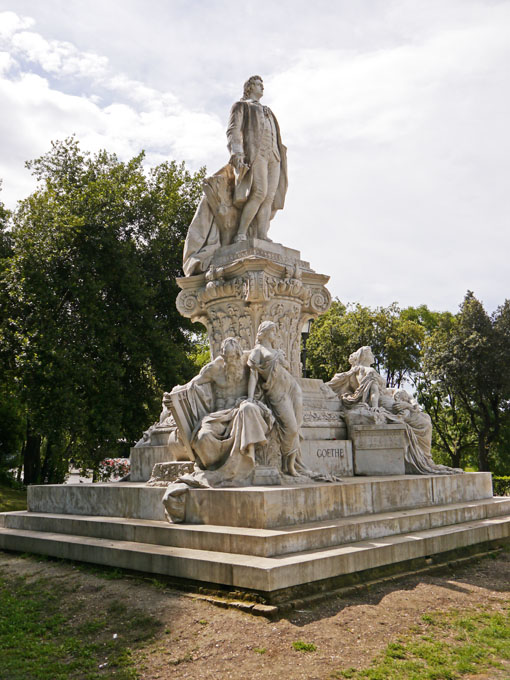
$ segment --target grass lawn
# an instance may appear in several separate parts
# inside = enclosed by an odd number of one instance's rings
[[[120,680],[133,680],[139,677],[132,656],[132,650],[151,638],[161,625],[155,618],[117,598],[106,597],[90,607],[90,586],[87,593],[76,579],[18,576],[13,577],[4,572],[0,580],[0,677],[4,680],[97,680],[101,678],[116,678]],[[94,590],[100,590],[105,586],[99,585]]]
[[[331,678],[359,680],[442,680],[455,680],[465,676],[490,671],[490,677],[510,677],[504,672],[510,670],[510,606],[506,605],[501,611],[492,611],[484,606],[466,611],[437,612],[423,615],[420,625],[414,627],[408,635],[388,644],[384,652],[375,659],[369,668],[357,670],[347,669],[331,674]],[[505,675],[498,675],[499,670]]]
[[[510,677],[510,553],[503,551],[501,555],[434,576],[412,576],[395,583],[385,583],[349,598],[330,598],[272,621],[231,609],[223,609],[176,590],[156,577],[129,574],[120,570],[33,556],[0,552],[0,680],[140,680],[200,678],[243,680],[256,677],[296,680],[476,680],[505,680]]]
[[[22,510],[26,510],[27,505],[26,498],[26,490],[20,490],[12,489],[8,487],[0,485],[0,512],[4,512]]]

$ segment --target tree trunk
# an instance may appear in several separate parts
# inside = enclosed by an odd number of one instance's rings
[[[454,446],[452,452],[451,450],[451,455],[452,467],[456,468],[460,468],[461,466],[460,462],[461,460],[461,453],[460,449],[455,446]]]
[[[479,471],[490,471],[489,467],[488,454],[488,450],[487,439],[485,433],[479,435],[478,442],[478,463]]]
[[[40,453],[41,441],[41,435],[27,434],[24,456],[24,484],[26,485],[40,483],[41,465]]]
[[[44,483],[51,483],[52,452],[52,444],[51,439],[47,439],[46,448],[41,470],[41,481]]]

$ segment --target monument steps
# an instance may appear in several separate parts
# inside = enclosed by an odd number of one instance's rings
[[[0,549],[36,553],[162,575],[229,589],[242,589],[264,594],[267,600],[277,599],[284,591],[293,598],[293,588],[306,591],[334,586],[340,579],[363,578],[372,570],[397,568],[408,569],[417,561],[472,549],[475,545],[502,542],[510,538],[510,498],[493,498],[490,473],[469,473],[453,475],[417,475],[347,478],[341,483],[334,483],[188,490],[185,524],[169,524],[164,517],[162,498],[167,488],[128,483],[32,486],[28,488],[28,511],[0,514]]]
[[[510,535],[510,514],[468,522],[361,541],[323,549],[303,551],[284,555],[269,557],[167,546],[150,543],[9,528],[4,526],[0,530],[0,549],[39,553],[56,557],[100,564],[202,582],[212,583],[266,593],[388,565],[447,552],[474,545],[508,539]]]
[[[270,557],[355,543],[366,540],[425,530],[510,514],[510,498],[491,498],[474,501],[352,517],[267,529],[214,525],[171,524],[162,520],[148,520],[132,518],[58,514],[19,511],[0,515],[0,524],[9,529],[78,536],[208,551]]]

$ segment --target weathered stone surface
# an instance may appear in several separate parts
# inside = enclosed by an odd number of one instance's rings
[[[180,475],[193,472],[194,466],[194,462],[164,462],[155,464],[150,478],[148,482],[148,486],[161,486],[166,487],[171,482],[175,481]]]
[[[325,286],[329,278],[303,267],[297,252],[277,244],[251,239],[240,244],[224,247],[219,251],[226,262],[225,266],[211,268],[207,273],[176,279],[182,290],[177,297],[177,307],[181,314],[205,325],[208,331],[212,357],[219,356],[222,341],[229,336],[238,337],[244,350],[254,347],[257,328],[261,322],[267,320],[275,322],[278,328],[278,348],[284,350],[293,375],[301,377],[300,348],[302,327],[305,322],[327,311],[331,302],[331,297]],[[275,261],[278,255],[286,264]],[[245,250],[238,251],[241,244]],[[294,252],[297,256],[291,259]]]
[[[499,526],[502,517],[510,514],[510,498],[491,498],[477,501],[360,516],[310,523],[303,526],[282,527],[270,530],[241,527],[206,525],[169,525],[164,521],[142,519],[51,514],[23,512],[0,513],[0,525],[12,529],[104,538],[119,541],[129,541],[186,548],[196,550],[222,552],[270,557],[303,551],[314,550],[388,536],[421,531],[485,519],[494,519],[494,526]]]
[[[349,429],[354,451],[354,471],[356,475],[401,475],[405,474],[406,431],[404,425],[353,425]]]
[[[64,558],[89,562],[201,581],[205,581],[270,593],[280,589],[405,561],[415,558],[443,553],[463,547],[492,540],[509,539],[510,514],[499,517],[468,522],[451,527],[443,527],[360,541],[335,547],[269,557],[179,547],[107,538],[56,533],[4,527],[0,529],[0,549],[46,554]],[[172,531],[167,525],[167,534]]]
[[[279,471],[276,467],[272,466],[257,465],[254,470],[252,481],[253,486],[275,486],[281,485],[281,479]]]
[[[460,483],[454,493],[451,484],[455,476],[422,475],[395,477],[346,477],[342,483],[314,484],[297,487],[286,486],[259,488],[248,487],[225,489],[190,489],[186,522],[194,524],[247,527],[267,529],[366,515],[447,504],[475,501],[492,498],[491,473],[466,473],[457,477],[469,480],[466,484]],[[31,512],[99,516],[126,517],[163,520],[164,516],[161,500],[166,489],[133,483],[107,483],[82,485],[36,485],[28,487],[28,507]],[[439,503],[436,498],[447,499]]]
[[[142,446],[140,447],[132,447],[130,451],[130,481],[135,482],[145,482],[150,479],[154,466],[159,463],[175,460],[174,455],[174,447],[170,446]]]
[[[339,476],[353,476],[353,467],[352,446],[350,440],[329,440],[312,439],[301,441],[301,455],[303,463],[312,470],[319,473],[328,474]]]

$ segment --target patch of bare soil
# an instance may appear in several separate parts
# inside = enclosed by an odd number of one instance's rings
[[[287,680],[324,680],[336,671],[350,667],[363,668],[389,643],[421,623],[421,615],[435,611],[461,610],[483,605],[489,610],[499,610],[510,598],[510,554],[506,553],[439,575],[405,577],[401,581],[385,583],[348,598],[335,597],[273,621],[232,609],[221,609],[206,601],[193,598],[180,591],[159,587],[148,581],[129,578],[113,580],[79,570],[71,564],[37,560],[0,552],[0,571],[32,578],[45,576],[76,584],[75,592],[67,596],[82,598],[85,607],[103,610],[109,600],[122,600],[130,606],[151,614],[161,621],[160,633],[142,650],[135,652],[140,676],[144,680],[192,678],[244,680],[259,676]],[[298,641],[315,644],[316,651],[297,651],[292,644]],[[470,680],[487,680],[503,676],[492,670],[490,674],[470,675]]]

